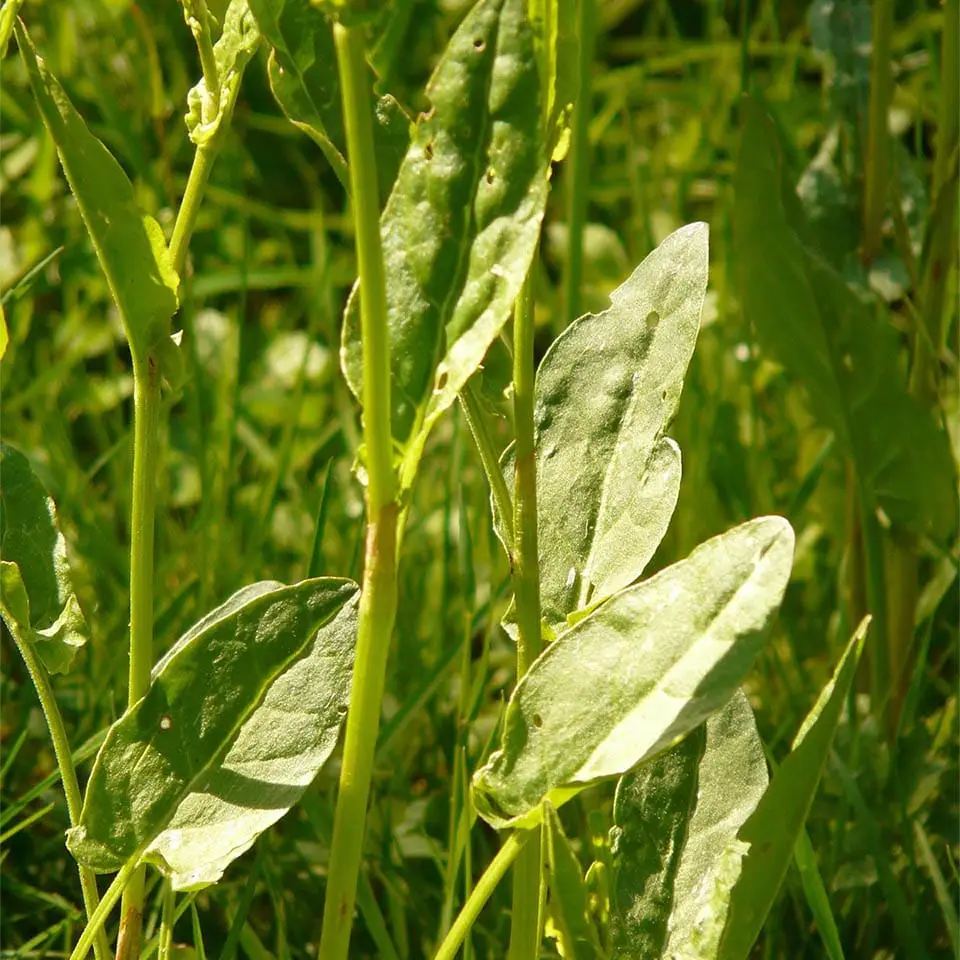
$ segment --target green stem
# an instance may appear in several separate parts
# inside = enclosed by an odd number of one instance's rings
[[[79,821],[82,807],[82,798],[67,734],[48,675],[29,641],[23,639],[18,630],[12,630],[11,634],[21,654],[38,695],[52,741],[66,800],[70,826],[76,826]],[[100,903],[95,873],[88,868],[79,865],[79,874],[84,905],[88,921],[92,916]],[[109,960],[111,953],[105,934],[101,931],[93,944],[97,960]]]
[[[514,319],[514,364],[513,369],[515,440],[514,515],[515,547],[513,557],[513,574],[518,630],[517,655],[517,679],[522,678],[541,652],[540,598],[538,548],[536,468],[534,429],[534,328],[531,269],[517,300]],[[539,833],[526,847],[514,870],[510,960],[532,960],[537,956],[541,937],[539,918],[540,872]]]
[[[510,866],[535,835],[539,836],[539,829],[516,831],[510,835],[473,889],[435,955],[434,960],[453,960],[484,906]]]
[[[508,553],[512,556],[514,548],[514,522],[512,501],[498,457],[476,389],[471,379],[459,396],[465,418],[476,445],[492,494],[495,506],[507,544]]]
[[[160,410],[160,367],[158,357],[151,352],[145,359],[134,358],[134,440],[130,556],[130,628],[128,705],[132,706],[144,696],[149,688],[153,661],[153,604],[155,510]],[[140,955],[146,868],[142,864],[133,874],[123,896],[116,960],[132,960]]]
[[[202,198],[216,155],[216,150],[210,143],[197,147],[171,238],[169,250],[173,266],[178,275],[182,274],[190,241],[200,209]]]
[[[577,0],[577,35],[581,38],[579,62],[578,86],[571,126],[571,140],[567,187],[568,255],[565,282],[565,326],[577,318],[580,312],[580,292],[582,283],[583,237],[587,214],[590,154],[589,133],[592,105],[591,71],[593,56],[593,0]]]
[[[85,960],[88,953],[96,938],[102,933],[103,927],[117,901],[120,897],[137,868],[137,861],[141,851],[138,851],[137,855],[125,864],[123,868],[119,871],[103,896],[98,907],[90,918],[76,946],[70,956],[69,960]]]
[[[359,614],[357,647],[331,848],[319,960],[346,960],[348,953],[388,655],[397,606],[396,556],[399,510],[396,501],[396,477],[393,469],[390,394],[390,363],[385,282],[379,218],[377,176],[362,32],[336,23],[334,30],[341,84],[355,225],[360,297],[363,368],[364,438],[368,477],[366,554]]]
[[[872,9],[872,51],[869,119],[863,211],[862,259],[866,263],[872,262],[880,252],[882,244],[882,225],[888,184],[889,152],[888,117],[892,80],[890,63],[893,26],[893,0],[876,0]]]
[[[176,894],[169,880],[165,880],[162,901],[162,910],[158,949],[158,960],[170,960],[173,942],[173,934],[176,900]]]
[[[890,673],[887,618],[887,606],[883,536],[877,515],[861,482],[859,489],[861,512],[862,538],[866,576],[866,595],[868,610],[872,616],[871,707],[878,717],[889,693]]]

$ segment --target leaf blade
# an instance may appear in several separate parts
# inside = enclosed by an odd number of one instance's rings
[[[269,582],[245,588],[187,632],[158,664],[148,693],[113,725],[94,763],[79,824],[68,835],[68,846],[79,861],[101,872],[117,869],[131,858],[144,856],[170,875],[180,888],[209,883],[300,795],[334,747],[348,696],[355,635],[355,583],[319,577],[288,587]],[[302,700],[321,704],[320,720],[303,721]],[[281,724],[284,710],[293,717],[291,730]]]

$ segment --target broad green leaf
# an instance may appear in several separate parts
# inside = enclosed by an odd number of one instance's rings
[[[735,246],[743,307],[764,346],[806,387],[814,414],[833,431],[852,457],[871,504],[882,509],[893,522],[908,525],[922,532],[944,533],[953,529],[957,512],[952,465],[947,437],[920,402],[908,393],[898,359],[895,334],[828,264],[805,248],[800,236],[807,228],[798,219],[799,206],[783,175],[776,132],[756,102],[744,101],[745,124],[736,181]]]
[[[387,283],[392,374],[392,434],[403,455],[401,483],[410,487],[429,430],[477,368],[508,317],[536,250],[547,194],[547,162],[540,129],[540,93],[531,30],[525,18],[525,0],[479,0],[453,36],[426,89],[432,109],[420,119],[381,220]],[[356,286],[345,312],[342,357],[345,375],[356,397],[362,397],[362,356]]]
[[[117,870],[133,857],[154,862],[180,890],[216,882],[227,865],[297,801],[334,748],[346,709],[355,642],[357,585],[344,579],[317,578],[289,586],[266,581],[243,589],[189,630],[156,666],[148,692],[113,725],[98,755],[88,783],[80,823],[68,833],[68,847],[80,863],[100,872]]]
[[[542,618],[558,633],[570,613],[597,603],[638,579],[665,534],[677,502],[681,473],[680,450],[664,433],[677,410],[686,370],[695,346],[706,289],[708,265],[708,230],[705,224],[690,224],[669,236],[610,297],[611,306],[600,314],[582,316],[561,334],[546,353],[537,373],[535,407]],[[509,456],[504,460],[509,481],[513,471]]]
[[[349,190],[349,178],[345,155],[345,139],[336,55],[331,25],[321,11],[307,0],[252,0],[251,7],[264,38],[271,48],[268,66],[269,83],[274,96],[287,118],[320,147],[344,188]],[[382,198],[388,196],[409,141],[409,121],[394,97],[384,96],[372,103],[375,117],[374,134],[377,145],[377,169]]]
[[[21,24],[15,27],[20,52],[26,67],[31,87],[44,121],[56,145],[60,160],[120,314],[134,358],[144,359],[151,348],[169,333],[169,320],[176,311],[178,279],[170,260],[160,226],[138,208],[131,182],[102,142],[92,135],[37,51]]]
[[[198,146],[211,145],[220,138],[228,127],[237,97],[244,69],[255,53],[260,41],[260,32],[247,0],[231,0],[224,15],[223,30],[213,49],[217,75],[215,82],[217,89],[209,90],[207,77],[203,77],[187,94],[188,111],[185,120],[190,140]]]
[[[722,960],[744,960],[749,954],[776,896],[792,858],[796,840],[807,818],[840,717],[852,683],[863,647],[869,620],[864,620],[850,641],[834,674],[801,726],[790,753],[776,772],[757,808],[741,829],[739,838],[751,848],[730,901],[729,915],[720,950]]]
[[[507,706],[500,748],[474,777],[476,809],[495,827],[538,822],[543,799],[557,806],[595,780],[623,774],[680,741],[728,701],[749,670],[779,606],[790,574],[794,542],[792,527],[780,516],[754,519],[700,545],[688,558],[619,593],[553,641],[519,682]]]
[[[705,960],[716,957],[731,895],[748,846],[736,837],[740,827],[754,811],[768,783],[767,767],[751,706],[744,693],[737,691],[726,706],[677,746],[622,778],[617,788],[611,843],[614,866],[611,900],[611,925],[616,958],[624,960],[668,957],[680,960]]]
[[[69,667],[78,649],[87,641],[87,626],[71,584],[65,541],[58,525],[55,505],[34,473],[27,458],[18,450],[0,441],[0,609],[0,613],[14,636],[22,643],[32,643],[49,673],[65,672]]]
[[[545,864],[550,895],[549,910],[558,935],[558,945],[561,956],[573,960],[587,960],[601,955],[598,935],[589,914],[589,902],[580,863],[565,834],[555,809],[548,802],[545,820]]]

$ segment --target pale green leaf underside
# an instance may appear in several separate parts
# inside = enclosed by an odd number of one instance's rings
[[[341,579],[317,578],[287,587],[269,582],[245,588],[186,633],[156,667],[148,693],[112,726],[100,751],[89,780],[79,825],[68,833],[68,845],[79,862],[99,871],[113,871],[132,858],[144,857],[158,865],[180,889],[215,883],[227,865],[298,800],[334,747],[347,704],[356,633],[356,584]]]
[[[554,641],[517,685],[507,708],[500,748],[473,778],[478,811],[496,827],[538,821],[540,803],[547,798],[557,806],[594,780],[621,775],[679,741],[730,698],[750,668],[778,608],[791,571],[794,533],[783,517],[754,519],[700,545],[689,557],[641,583],[621,591]]]
[[[169,321],[177,309],[177,280],[159,224],[139,209],[130,180],[102,142],[91,133],[21,26],[16,26],[19,49],[26,66],[31,88],[45,123],[55,143],[69,186],[76,200],[113,297],[120,312],[133,356],[143,359],[149,350],[169,332]]]
[[[892,520],[925,531],[945,533],[955,527],[957,511],[952,462],[946,434],[908,390],[897,359],[896,331],[876,317],[829,264],[806,249],[801,238],[806,231],[784,172],[775,129],[756,101],[745,100],[743,137],[737,171],[734,222],[735,249],[745,314],[754,325],[763,344],[806,388],[815,414],[838,438],[856,462],[858,474],[872,502],[883,509]]]
[[[32,643],[50,673],[64,672],[68,669],[78,649],[87,641],[87,627],[71,584],[65,541],[58,524],[55,506],[32,469],[27,458],[15,448],[0,441],[0,558],[0,611],[10,630],[23,643]]]
[[[531,31],[526,21],[524,0],[479,0],[453,36],[426,90],[432,109],[420,119],[381,220],[387,284],[393,438],[404,452],[401,483],[410,486],[429,430],[477,368],[508,317],[535,251],[547,196],[547,165],[540,127],[540,95]],[[362,397],[362,358],[357,291],[355,287],[345,314],[342,350],[343,371],[355,396]]]
[[[716,957],[732,890],[748,847],[736,835],[747,818],[753,813],[768,783],[767,765],[751,707],[745,695],[738,690],[724,707],[676,747],[624,777],[617,786],[611,842],[614,870],[611,893],[611,922],[615,960],[644,960],[661,957],[682,960],[706,960]]]
[[[600,314],[583,316],[571,325],[548,350],[537,373],[535,410],[542,617],[559,633],[570,613],[596,603],[638,579],[665,534],[677,502],[681,472],[680,448],[663,434],[677,410],[686,370],[694,349],[706,291],[708,267],[708,227],[700,222],[682,228],[668,237],[611,296],[611,306]],[[505,462],[509,481],[513,464]]]
[[[745,960],[758,936],[792,859],[795,843],[805,822],[822,774],[823,768],[853,681],[866,636],[869,621],[865,620],[851,639],[834,674],[801,726],[791,752],[780,766],[756,809],[740,831],[740,839],[751,847],[730,902],[729,915],[719,955],[724,960]]]

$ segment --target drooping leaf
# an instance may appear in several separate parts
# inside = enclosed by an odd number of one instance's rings
[[[865,619],[850,641],[834,674],[801,726],[790,753],[776,772],[757,808],[740,831],[740,840],[749,845],[749,852],[731,898],[727,924],[719,953],[723,960],[745,960],[760,931],[789,866],[797,838],[806,820],[861,655],[869,621]]]
[[[944,533],[954,527],[957,510],[948,440],[922,404],[908,393],[898,360],[895,334],[826,262],[808,250],[799,236],[807,229],[799,220],[799,206],[784,177],[775,130],[756,103],[744,101],[745,126],[737,173],[734,221],[736,254],[744,309],[764,346],[806,387],[814,414],[831,429],[851,456],[872,505],[882,508],[891,520],[924,532]]]
[[[590,917],[588,895],[579,861],[565,834],[555,809],[548,802],[545,820],[545,863],[550,894],[549,911],[557,932],[561,956],[574,960],[587,960],[600,957],[601,953],[597,932]]]
[[[602,313],[581,317],[560,335],[544,356],[536,378],[535,425],[542,618],[558,632],[570,613],[596,603],[638,579],[665,534],[677,502],[681,472],[680,448],[663,434],[676,413],[686,371],[695,346],[706,289],[708,265],[708,230],[705,224],[691,224],[670,235],[610,297],[611,306]],[[504,458],[508,480],[513,477],[510,456]]]
[[[754,519],[700,545],[689,557],[645,581],[620,592],[553,641],[519,682],[507,706],[500,748],[473,778],[477,810],[495,827],[537,822],[544,798],[557,806],[595,780],[623,774],[678,742],[730,699],[751,666],[779,606],[791,570],[794,539],[792,528],[782,517]]]
[[[253,0],[250,4],[264,38],[271,46],[268,68],[269,83],[274,96],[287,118],[320,147],[344,188],[349,190],[349,178],[345,152],[345,140],[336,55],[331,25],[322,12],[307,0]],[[385,95],[376,101],[374,133],[377,149],[377,171],[383,200],[388,196],[409,141],[409,121],[394,98]]]
[[[243,589],[189,630],[156,666],[148,693],[113,725],[98,755],[88,784],[79,825],[68,833],[68,846],[79,862],[100,872],[119,869],[128,859],[141,857],[156,864],[180,890],[216,882],[226,866],[297,801],[334,748],[347,703],[356,632],[356,584],[346,580],[319,577],[290,586],[265,581]]]
[[[54,140],[67,181],[75,198],[121,316],[133,356],[142,360],[153,346],[169,334],[169,321],[177,309],[177,281],[159,223],[139,210],[130,181],[110,152],[90,131],[37,51],[22,25],[15,26],[20,52],[26,67],[31,87],[45,124]]]
[[[726,706],[677,746],[622,778],[617,788],[611,843],[614,866],[611,899],[611,923],[615,956],[624,960],[669,957],[705,960],[716,957],[733,886],[738,878],[747,845],[737,838],[738,831],[756,807],[768,783],[766,761],[750,704],[743,692],[737,691]]]
[[[50,673],[64,672],[69,668],[77,651],[87,640],[87,627],[71,583],[64,538],[59,528],[55,506],[22,452],[0,441],[0,597],[0,611],[11,632],[21,642],[35,645],[37,653]]]
[[[392,425],[394,439],[403,452],[401,483],[410,486],[429,430],[477,368],[508,317],[535,251],[547,194],[546,157],[541,135],[538,75],[524,0],[480,0],[456,31],[426,89],[432,110],[420,119],[381,220],[387,283],[392,373]],[[356,397],[362,397],[362,358],[357,291],[355,287],[345,314],[342,355],[345,376]]]
[[[198,146],[208,145],[219,139],[227,128],[232,115],[244,69],[255,53],[260,42],[260,32],[247,0],[230,0],[224,15],[223,29],[213,49],[217,75],[215,91],[208,88],[208,79],[205,75],[187,94],[188,111],[185,120],[190,140]]]

